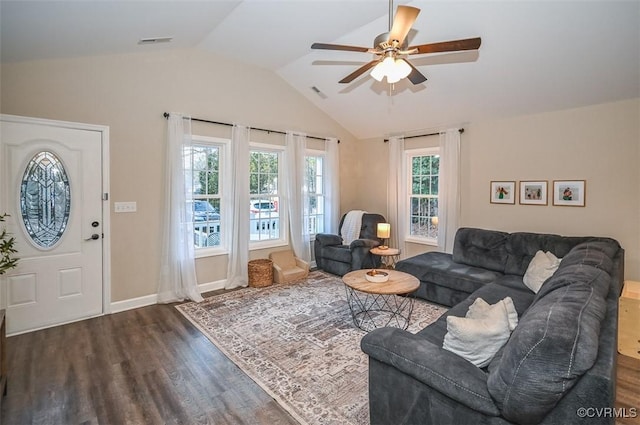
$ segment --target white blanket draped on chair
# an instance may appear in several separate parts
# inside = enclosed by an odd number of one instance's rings
[[[362,225],[362,215],[367,211],[357,210],[352,210],[347,213],[343,222],[341,230],[341,235],[343,239],[343,244],[348,245],[353,241],[359,238]]]

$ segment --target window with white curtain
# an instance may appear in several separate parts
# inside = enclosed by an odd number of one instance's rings
[[[250,242],[254,243],[262,241],[280,241],[285,238],[286,226],[282,225],[285,219],[285,209],[280,197],[282,179],[280,175],[282,171],[282,150],[276,149],[251,147],[250,154],[249,172],[250,204],[246,206],[250,211]]]
[[[325,190],[324,167],[324,155],[314,151],[309,151],[307,156],[305,156],[305,179],[304,183],[308,197],[308,203],[305,207],[304,212],[304,227],[312,238],[318,233],[324,233],[325,202],[326,200]]]
[[[438,234],[438,216],[440,157],[438,148],[426,148],[406,151],[405,171],[406,179],[407,208],[409,225],[407,239],[408,241],[436,245]]]
[[[187,178],[191,183],[193,201],[191,207],[193,212],[194,230],[194,242],[197,257],[218,252],[223,252],[227,250],[226,236],[228,232],[224,225],[223,209],[224,205],[223,196],[227,190],[228,180],[225,175],[228,168],[228,155],[227,150],[228,140],[199,136],[193,136],[192,155],[186,155],[185,171]]]

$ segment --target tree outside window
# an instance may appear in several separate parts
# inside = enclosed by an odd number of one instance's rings
[[[409,233],[411,237],[423,238],[427,240],[437,240],[438,232],[438,194],[440,162],[440,156],[436,154],[428,154],[426,155],[414,154],[409,156],[409,163],[411,167],[409,205],[410,225]]]
[[[221,208],[220,177],[220,146],[194,144],[191,149],[192,154],[185,157],[191,158],[191,163],[186,165],[187,175],[192,183],[192,205],[194,229],[194,243],[196,248],[217,247],[221,245],[221,218],[220,214]]]
[[[325,204],[324,171],[324,158],[321,156],[305,156],[305,181],[306,191],[308,195],[308,200],[304,210],[304,228],[311,235],[324,232],[324,213]]]
[[[250,208],[250,241],[280,240],[280,207],[278,194],[279,154],[275,152],[252,150],[250,154],[249,174],[250,184],[250,205],[246,207]]]

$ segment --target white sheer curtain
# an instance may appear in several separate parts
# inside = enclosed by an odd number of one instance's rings
[[[180,114],[171,113],[168,118],[168,135],[166,147],[165,190],[164,220],[161,265],[158,292],[158,302],[165,303],[190,299],[197,302],[202,301],[196,280],[195,261],[194,232],[192,217],[192,189],[191,178],[185,175],[185,164],[190,171],[192,135],[191,137],[191,119]]]
[[[309,213],[308,208],[309,203],[308,194],[308,189],[305,183],[305,178],[306,134],[287,132],[286,137],[287,179],[286,183],[287,195],[289,202],[288,206],[289,212],[289,226],[291,241],[291,245],[296,256],[307,262],[311,260],[310,239],[308,230],[305,226],[304,215]]]
[[[387,195],[388,209],[386,217],[391,226],[391,231],[389,243],[391,247],[402,249],[401,243],[406,235],[406,224],[408,215],[406,213],[406,197],[403,191],[405,185],[403,180],[404,144],[404,137],[396,137],[389,138],[389,156]]]
[[[338,234],[338,229],[340,217],[340,194],[339,171],[340,170],[338,140],[335,138],[327,138],[325,142],[325,148],[326,152],[324,164],[325,200],[325,208],[324,233]]]
[[[230,226],[232,230],[230,251],[228,260],[227,279],[225,285],[225,290],[248,285],[249,235],[249,207],[250,203],[249,194],[249,127],[234,125],[232,132],[231,152],[234,166],[230,200],[233,206],[232,212],[234,213],[222,218],[231,221]]]
[[[460,201],[460,133],[458,129],[450,129],[440,133],[440,164],[439,187],[438,238],[438,246],[440,250],[450,253],[452,252],[455,235],[459,225]]]

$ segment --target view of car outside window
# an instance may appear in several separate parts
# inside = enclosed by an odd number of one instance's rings
[[[280,223],[278,190],[279,156],[277,152],[253,150],[250,153],[249,175],[250,183],[250,205],[248,206],[250,210],[250,241],[276,240],[280,238]]]
[[[222,236],[224,229],[221,225],[221,193],[220,170],[221,152],[219,146],[205,144],[192,146],[191,155],[185,155],[190,158],[185,165],[187,177],[192,183],[193,199],[190,203],[193,214],[194,234],[194,243],[196,248],[218,247],[223,243]],[[278,178],[280,157],[278,152],[264,150],[251,150],[250,155],[249,180],[250,184],[249,203],[249,227],[250,241],[264,241],[280,239],[280,203]],[[309,233],[313,235],[324,230],[324,181],[323,158],[319,156],[306,156],[305,161],[305,191],[309,197],[304,212],[304,224]]]
[[[221,246],[220,207],[221,200],[220,193],[220,147],[212,145],[194,145],[191,149],[191,155],[186,155],[190,160],[190,164],[185,167],[188,171],[186,176],[191,178],[193,199],[191,207],[193,212],[194,234],[194,243],[196,248]]]

